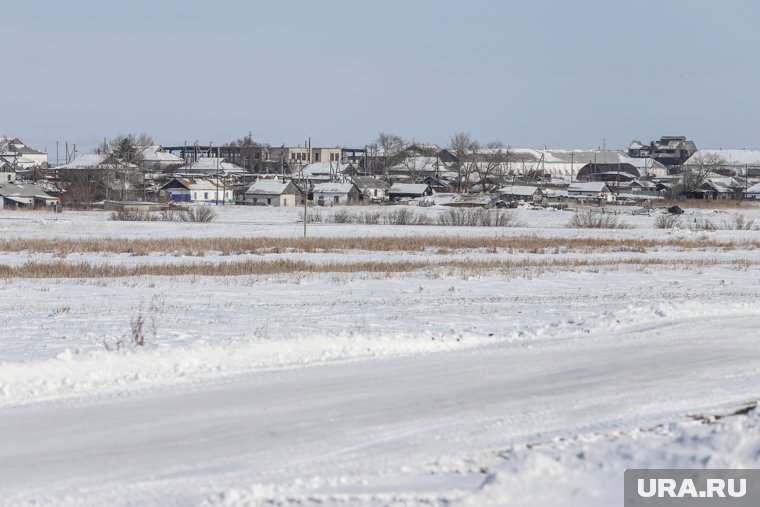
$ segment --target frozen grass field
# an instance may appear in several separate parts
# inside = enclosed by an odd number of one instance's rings
[[[111,221],[107,212],[0,211],[0,310],[3,326],[0,354],[0,505],[302,506],[539,505],[609,506],[621,504],[623,471],[627,468],[760,468],[760,420],[755,409],[760,387],[760,230],[733,230],[737,215],[760,224],[760,207],[688,209],[673,228],[657,229],[659,213],[631,215],[632,208],[608,209],[626,229],[582,229],[568,227],[573,211],[512,210],[512,227],[465,227],[329,223],[337,208],[319,210],[321,223],[307,223],[308,241],[304,241],[301,209],[218,207],[218,219],[210,224]],[[434,219],[444,207],[413,209]],[[357,216],[376,208],[349,208]]]

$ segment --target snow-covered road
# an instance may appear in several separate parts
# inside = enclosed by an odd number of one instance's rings
[[[607,434],[652,426],[693,413],[718,413],[757,399],[760,382],[760,350],[756,347],[759,310],[732,310],[726,315],[660,317],[650,322],[638,321],[558,338],[547,343],[486,346],[475,350],[348,362],[253,373],[186,389],[178,388],[148,395],[116,397],[95,402],[52,403],[3,411],[0,421],[0,498],[10,505],[31,500],[50,505],[100,505],[128,503],[135,505],[252,504],[266,498],[288,505],[308,504],[311,498],[339,504],[385,504],[391,496],[410,505],[422,499],[435,503],[462,499],[478,489],[490,468],[499,464],[498,453],[518,444],[538,444],[585,433]]]

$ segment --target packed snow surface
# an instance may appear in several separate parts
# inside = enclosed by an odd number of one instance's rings
[[[754,407],[760,395],[760,306],[758,300],[760,254],[750,242],[760,240],[760,231],[655,229],[654,216],[620,215],[632,229],[584,230],[566,228],[571,212],[517,209],[518,228],[308,224],[310,236],[487,236],[590,237],[734,241],[732,247],[590,252],[571,251],[329,252],[267,254],[263,259],[294,258],[317,263],[374,260],[507,259],[599,259],[601,265],[517,270],[424,269],[397,273],[287,273],[274,275],[0,279],[0,313],[4,319],[0,356],[0,505],[111,505],[202,506],[309,505],[602,506],[619,505],[625,468],[760,468],[760,419]],[[0,212],[1,240],[108,238],[298,236],[304,232],[298,209],[220,207],[218,220],[212,224],[113,222],[105,212]],[[229,262],[219,251],[196,260],[158,252],[148,256],[86,253],[68,255],[60,261],[131,265],[173,262]],[[0,252],[2,266],[56,260],[53,252]],[[690,209],[683,222],[734,213]],[[137,347],[130,338],[138,320],[146,345]],[[419,213],[443,213],[437,206]]]

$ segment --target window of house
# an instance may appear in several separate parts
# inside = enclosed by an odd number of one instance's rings
[[[257,198],[254,197],[253,199],[253,203],[256,204],[257,204],[258,201]]]
[[[283,199],[283,206],[287,206],[287,199]]]
[[[204,192],[204,200],[207,200],[208,198],[208,192]]]
[[[319,162],[319,152],[315,152],[317,153],[314,153],[314,158],[316,162]]]
[[[271,198],[267,198],[267,204],[270,205],[272,204],[272,202]]]
[[[339,203],[339,196],[335,195],[337,196],[334,196],[334,201],[335,203]]]
[[[378,190],[376,189],[374,189],[374,197],[378,197]]]

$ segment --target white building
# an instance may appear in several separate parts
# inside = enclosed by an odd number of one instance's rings
[[[302,194],[300,190],[292,181],[284,182],[277,180],[259,179],[252,185],[248,189],[245,194],[245,200],[246,204],[261,205],[266,205],[278,207],[288,207],[300,205],[302,201]]]
[[[37,167],[47,167],[48,161],[48,155],[32,148],[26,145],[17,138],[0,138],[0,156],[10,164],[15,169],[27,169]]]
[[[159,191],[165,195],[173,202],[212,203],[224,202],[229,203],[233,203],[233,188],[224,185],[222,182],[218,183],[213,179],[209,178],[179,178],[175,177],[161,187]]]
[[[569,197],[581,198],[602,199],[606,200],[610,202],[615,200],[615,197],[608,186],[603,182],[575,182],[570,185],[567,190]]]

